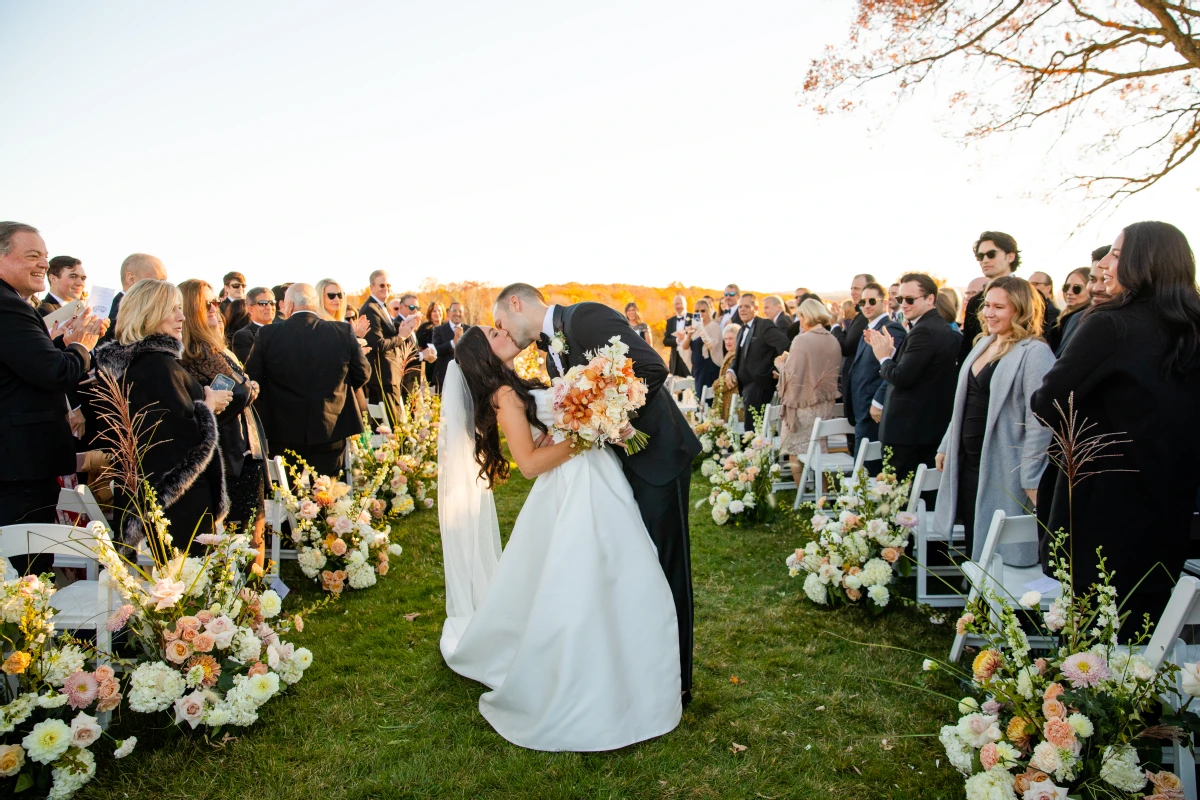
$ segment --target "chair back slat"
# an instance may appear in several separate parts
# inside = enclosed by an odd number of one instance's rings
[[[97,558],[92,548],[96,540],[95,536],[86,528],[77,526],[48,524],[25,524],[19,523],[0,528],[0,546],[3,556],[49,554],[79,556],[97,562]]]
[[[87,516],[90,521],[98,521],[111,529],[103,510],[90,489],[85,483],[73,488],[61,487],[57,506],[58,510]]]
[[[818,418],[813,427],[814,435],[818,439],[836,435],[841,435],[854,434],[854,426],[850,424],[846,418],[842,417],[823,420]]]
[[[881,442],[864,439],[860,444],[854,467],[855,475],[864,466],[866,461],[878,461],[882,460],[883,454],[883,448]]]
[[[1200,580],[1193,576],[1184,575],[1178,581],[1153,633],[1144,655],[1149,660],[1152,667],[1156,669],[1160,666],[1168,650],[1174,646],[1185,626],[1200,624]]]

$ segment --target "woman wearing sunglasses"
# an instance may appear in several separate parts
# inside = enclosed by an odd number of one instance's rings
[[[345,293],[340,284],[331,279],[321,279],[315,285],[315,289],[321,302],[321,313],[318,315],[325,319],[335,321],[347,321],[347,315],[348,305]],[[369,328],[369,320],[356,317],[350,324],[357,338],[362,338]]]
[[[1089,289],[1089,268],[1078,268],[1067,275],[1062,290],[1066,307],[1055,323],[1047,328],[1046,339],[1056,356],[1062,353],[1082,318],[1082,313],[1090,307],[1091,296]]]

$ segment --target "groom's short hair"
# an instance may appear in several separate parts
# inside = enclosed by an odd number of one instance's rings
[[[546,304],[545,298],[541,292],[535,287],[526,283],[514,283],[505,287],[498,295],[495,301],[496,306],[497,305],[506,303],[509,298],[515,295],[519,297],[524,301],[536,301]]]

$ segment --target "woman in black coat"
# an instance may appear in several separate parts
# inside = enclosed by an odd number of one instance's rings
[[[1200,426],[1194,417],[1200,406],[1200,302],[1195,283],[1195,261],[1185,236],[1173,226],[1159,222],[1141,222],[1123,229],[1105,260],[1106,287],[1114,300],[1094,309],[1080,321],[1070,341],[1030,404],[1042,420],[1061,431],[1065,424],[1056,404],[1065,412],[1073,393],[1077,430],[1088,425],[1085,437],[1102,436],[1121,441],[1104,449],[1106,455],[1083,469],[1100,472],[1077,482],[1071,502],[1065,474],[1058,477],[1048,517],[1051,530],[1068,529],[1072,534],[1074,592],[1081,595],[1097,580],[1096,548],[1100,546],[1108,569],[1115,571],[1114,582],[1123,611],[1132,612],[1122,630],[1125,637],[1141,629],[1144,613],[1157,622],[1186,558],[1190,524],[1200,483]]]
[[[215,414],[225,409],[233,395],[200,386],[181,365],[183,316],[179,290],[167,281],[147,280],[138,281],[123,297],[115,338],[94,350],[96,366],[121,383],[128,394],[131,415],[145,412],[138,449],[142,451],[140,475],[153,487],[168,523],[174,545],[197,556],[207,549],[194,541],[194,534],[213,533],[228,511],[221,458],[217,456],[218,428]],[[134,546],[145,534],[142,519],[127,497],[113,498],[119,518],[117,530],[124,543]]]

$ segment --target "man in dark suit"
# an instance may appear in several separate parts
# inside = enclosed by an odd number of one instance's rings
[[[843,396],[846,415],[851,424],[855,424],[855,440],[879,441],[879,425],[870,414],[873,401],[882,406],[886,391],[886,385],[880,374],[880,364],[864,336],[860,340],[855,356],[848,361],[850,365],[844,382],[845,388]],[[861,311],[867,322],[866,330],[883,331],[890,334],[897,347],[907,335],[903,327],[891,319],[887,312],[887,291],[878,283],[870,282],[861,291]],[[882,466],[881,462],[868,462],[866,466],[871,475],[878,474]]]
[[[384,402],[389,407],[395,408],[401,399],[406,358],[416,358],[416,344],[414,332],[420,320],[419,315],[409,316],[397,326],[386,307],[391,288],[387,271],[376,270],[370,274],[370,294],[360,310],[360,315],[370,320],[370,327],[364,337],[371,349],[370,360],[373,373],[367,388],[368,401],[373,404]]]
[[[277,323],[285,321],[288,318],[284,312],[285,298],[287,289],[291,286],[291,281],[272,287],[272,291],[276,304],[276,311],[273,323]]]
[[[667,319],[665,323],[665,331],[663,343],[669,350],[668,366],[670,374],[681,377],[690,377],[690,372],[679,352],[680,338],[684,330],[689,323],[686,298],[680,295],[673,298],[673,305],[676,315]]]
[[[793,318],[787,314],[782,298],[776,295],[770,295],[763,299],[763,308],[764,316],[773,323],[786,335],[793,322]],[[789,344],[792,338],[788,338]]]
[[[222,314],[224,315],[227,308],[234,300],[245,300],[246,280],[242,273],[236,271],[232,271],[225,274],[223,278],[223,296],[219,307]]]
[[[786,334],[769,320],[757,315],[758,303],[755,295],[747,293],[741,296],[738,311],[742,328],[738,335],[737,350],[730,369],[724,377],[729,387],[739,386],[742,399],[747,410],[756,410],[761,413],[765,405],[770,402],[776,388],[775,359],[790,347]]]
[[[937,448],[951,419],[957,382],[957,359],[960,337],[935,310],[937,286],[930,276],[920,273],[909,273],[901,277],[899,299],[909,325],[908,334],[898,347],[888,332],[869,330],[864,336],[880,363],[880,374],[889,387],[882,405],[873,401],[871,415],[880,423],[879,438],[892,451],[891,463],[900,479],[914,472],[920,463],[933,467]]]
[[[47,278],[50,289],[41,300],[37,309],[39,314],[44,317],[52,313],[71,301],[82,299],[86,284],[87,277],[80,260],[70,256],[55,256],[49,260]]]
[[[256,340],[259,331],[264,327],[271,324],[274,318],[277,306],[271,289],[264,287],[256,287],[247,292],[248,302],[249,323],[233,334],[232,350],[243,364],[248,360],[253,345]]]
[[[587,302],[569,306],[547,306],[539,290],[527,284],[514,284],[505,288],[498,297],[493,312],[497,326],[511,335],[518,346],[527,347],[536,340],[541,348],[548,348],[552,336],[562,333],[568,347],[564,354],[546,353],[546,363],[552,377],[560,375],[571,367],[586,364],[585,352],[604,346],[612,336],[618,336],[628,347],[636,375],[647,383],[648,397],[636,420],[637,429],[650,437],[646,448],[631,456],[619,448],[611,448],[620,460],[672,592],[678,620],[682,690],[684,706],[691,700],[692,666],[693,610],[688,520],[691,462],[702,447],[670,394],[661,390],[669,373],[659,353],[631,328],[625,316],[602,304]]]
[[[260,328],[246,367],[248,375],[260,385],[262,392],[256,404],[265,423],[273,457],[293,450],[323,475],[337,475],[341,469],[346,438],[363,432],[361,413],[353,393],[369,381],[371,369],[348,323],[323,320],[317,314],[320,302],[312,285],[295,283],[289,287],[284,300],[291,310],[287,321]]]
[[[464,311],[462,305],[456,301],[450,304],[447,310],[447,320],[433,329],[431,346],[435,349],[437,358],[427,369],[432,375],[427,375],[429,382],[441,388],[450,361],[454,360],[454,351],[458,341],[468,327],[464,321]]]
[[[115,336],[120,303],[125,293],[139,280],[146,279],[167,280],[167,272],[161,260],[148,254],[134,253],[129,256],[122,262],[121,270],[122,291],[116,294],[112,303],[109,316],[109,326],[104,338],[111,338]]]
[[[47,247],[35,227],[15,222],[0,222],[0,335],[6,345],[0,349],[0,525],[27,522],[54,522],[59,488],[57,477],[77,472],[76,443],[68,419],[67,390],[73,390],[91,367],[91,352],[104,328],[105,320],[92,315],[89,309],[56,331],[60,338],[51,340],[42,318],[28,302],[39,292],[46,290]]]

